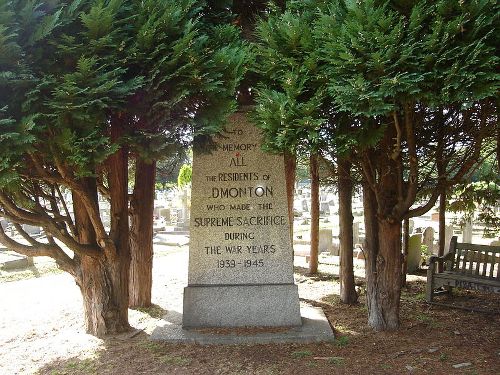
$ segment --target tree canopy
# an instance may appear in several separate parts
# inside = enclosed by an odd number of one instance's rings
[[[54,257],[63,269],[74,275],[84,295],[88,331],[99,334],[127,329],[127,275],[130,262],[128,210],[128,159],[131,152],[147,160],[155,160],[169,145],[188,141],[193,134],[210,134],[220,129],[224,119],[235,106],[235,91],[242,76],[247,52],[236,27],[222,23],[214,24],[206,20],[203,1],[185,0],[176,2],[168,1],[79,0],[60,1],[0,0],[0,215],[12,221],[27,243],[10,238],[0,229],[0,239],[14,250],[30,256],[45,255]],[[47,242],[32,239],[19,224],[41,225],[47,235]],[[103,222],[98,202],[98,189],[110,202],[110,223]]]
[[[286,11],[274,10],[257,27],[256,61],[263,77],[257,87],[256,121],[266,135],[271,148],[292,150],[298,145],[307,145],[314,138],[321,154],[334,149],[347,153],[363,173],[366,200],[365,218],[374,218],[366,224],[374,227],[367,232],[379,235],[366,239],[369,246],[367,268],[370,324],[377,329],[390,329],[398,327],[399,286],[401,249],[400,232],[401,220],[422,214],[432,208],[443,189],[465,180],[481,160],[480,154],[487,142],[497,142],[497,111],[495,99],[499,87],[497,46],[498,4],[486,0],[459,2],[447,0],[433,1],[361,1],[339,0],[334,2],[314,1],[286,3]]]

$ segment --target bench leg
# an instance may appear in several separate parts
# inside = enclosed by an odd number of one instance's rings
[[[434,264],[431,263],[427,273],[426,292],[426,302],[431,303],[433,299],[433,284]]]
[[[433,301],[433,295],[432,280],[430,281],[428,281],[426,285],[426,300],[429,304],[430,303]]]

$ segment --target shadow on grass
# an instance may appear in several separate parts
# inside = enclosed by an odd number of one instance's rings
[[[91,353],[83,353],[79,356],[61,360],[56,360],[47,364],[38,370],[36,374],[64,375],[95,374],[161,374],[176,373],[185,374],[189,373],[188,367],[191,362],[191,358],[173,354],[167,345],[151,341],[148,334],[143,332],[130,339],[131,332],[103,339],[100,348]]]
[[[0,270],[0,282],[10,282],[43,277],[49,275],[58,274],[63,272],[54,264],[49,264],[45,265],[33,265],[21,268],[8,269],[6,270],[4,269]]]
[[[314,274],[310,273],[308,268],[299,266],[294,266],[294,273],[310,278],[311,280],[318,281],[334,281],[338,280],[339,276],[329,272],[318,272]]]

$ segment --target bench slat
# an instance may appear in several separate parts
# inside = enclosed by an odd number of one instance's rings
[[[500,246],[483,245],[466,243],[460,243],[456,242],[456,249],[470,249],[484,251],[490,251],[496,253],[500,253]],[[451,244],[450,247],[451,249]]]
[[[462,252],[462,249],[456,249],[456,263],[454,268],[457,270],[461,269],[460,268],[460,264]]]
[[[490,264],[490,268],[489,277],[492,278],[493,278],[495,266],[496,260],[496,256],[493,252]]]
[[[478,251],[477,254],[477,262],[476,264],[475,275],[479,276],[481,267],[484,268],[484,262],[485,262],[487,258],[484,257],[483,251]]]
[[[464,249],[463,251],[463,255],[462,264],[460,271],[465,274],[467,269],[467,259],[469,255],[469,251],[468,249]]]
[[[499,281],[500,279],[500,253],[499,256],[496,256],[496,254],[493,258],[497,261],[495,262],[496,264],[496,277]]]
[[[487,266],[488,264],[487,259],[488,261],[488,256],[489,252],[487,251],[485,251],[485,255],[482,271],[481,275],[484,276],[486,276]]]

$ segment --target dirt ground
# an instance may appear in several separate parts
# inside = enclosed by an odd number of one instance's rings
[[[296,278],[301,299],[322,307],[335,331],[337,339],[333,343],[218,346],[183,345],[165,344],[150,341],[149,336],[167,310],[180,310],[182,306],[182,290],[187,282],[187,247],[162,247],[155,249],[153,299],[156,306],[145,310],[130,310],[130,320],[135,332],[101,340],[83,333],[80,293],[70,276],[52,271],[49,263],[37,263],[35,267],[19,273],[0,274],[0,374],[208,374],[470,374],[500,374],[500,296],[467,292],[456,292],[453,298],[453,303],[484,307],[491,313],[481,313],[428,305],[424,301],[425,277],[410,275],[408,285],[403,292],[401,306],[401,328],[397,332],[377,333],[368,328],[363,281],[359,278],[360,303],[354,306],[341,305],[338,300],[337,266],[321,263],[319,276],[307,277],[303,258],[296,257]],[[356,274],[361,275],[362,268],[358,265]]]

